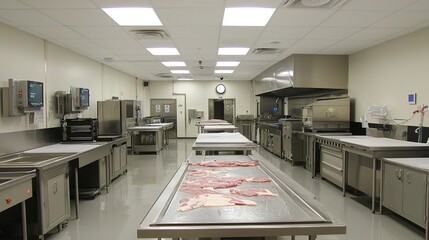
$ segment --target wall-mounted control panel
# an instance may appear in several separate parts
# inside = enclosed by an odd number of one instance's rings
[[[43,82],[36,81],[32,80],[23,80],[9,79],[8,87],[2,89],[3,116],[19,116],[24,115],[25,112],[32,112],[37,111],[44,107],[44,86]]]

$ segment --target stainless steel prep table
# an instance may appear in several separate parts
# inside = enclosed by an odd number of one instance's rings
[[[375,213],[376,186],[377,176],[377,163],[381,158],[388,157],[422,157],[429,156],[429,144],[411,142],[386,138],[354,138],[346,137],[340,139],[343,144],[343,162],[344,166],[343,177],[343,195],[346,195],[347,178],[348,172],[348,164],[349,154],[352,153],[372,159],[372,188],[371,192],[372,204],[372,212]],[[380,210],[381,208],[381,202],[380,204]]]
[[[147,126],[162,126],[163,133],[162,136],[162,141],[164,145],[168,145],[168,131],[174,127],[174,123],[170,122],[168,123],[153,123],[145,125]]]
[[[162,150],[163,141],[162,138],[163,126],[151,126],[145,125],[143,126],[139,126],[129,127],[128,129],[131,133],[131,143],[132,153],[139,152],[155,152],[157,153]]]
[[[30,171],[26,173],[4,173],[0,172],[0,199],[5,200],[0,202],[0,213],[5,210],[10,208],[18,204],[22,205],[21,206],[22,230],[23,240],[27,240],[27,225],[26,208],[25,201],[33,196],[32,179],[36,176],[35,171]]]
[[[202,128],[202,132],[205,133],[222,132],[236,132],[237,128],[236,126],[229,124],[231,125],[216,125],[204,126],[204,128]]]
[[[241,151],[245,154],[250,154],[252,150],[256,149],[256,144],[251,141],[242,135],[241,133],[236,132],[234,133],[202,133],[198,135],[196,140],[191,149],[197,152],[198,155],[200,151],[205,155],[209,151]]]
[[[308,235],[310,239],[315,239],[317,235],[336,234],[344,234],[346,230],[346,225],[333,220],[320,204],[315,200],[314,196],[280,170],[257,154],[246,156],[227,155],[219,156],[200,156],[190,155],[188,162],[183,163],[145,217],[137,230],[137,238],[194,238],[209,237],[213,238],[224,237],[268,237],[304,235]],[[258,187],[267,187],[280,196],[276,197],[262,197],[248,198],[257,202],[257,206],[211,207],[196,209],[186,212],[177,212],[178,201],[186,194],[178,191],[178,187],[186,177],[191,162],[206,161],[215,161],[213,160],[224,161],[234,160],[241,161],[259,160],[259,165],[255,167],[221,168],[228,171],[227,176],[238,177],[236,176],[247,177],[251,174],[261,177],[269,177],[273,181],[269,183],[257,184]]]
[[[230,125],[232,124],[224,120],[203,120],[198,122],[194,125],[198,127],[198,133],[202,133],[203,130],[205,126],[221,126]]]

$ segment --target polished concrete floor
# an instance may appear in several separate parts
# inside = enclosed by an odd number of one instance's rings
[[[80,218],[76,220],[71,220],[62,231],[48,235],[45,239],[54,240],[89,240],[93,239],[114,240],[127,240],[136,239],[136,229],[148,210],[174,174],[179,165],[185,160],[190,153],[194,139],[181,139],[177,140],[170,140],[170,144],[157,155],[129,155],[129,161],[128,172],[115,180],[111,185],[108,193],[104,193],[93,200],[80,200]],[[332,217],[347,224],[347,235],[319,235],[317,239],[381,240],[424,240],[424,230],[393,214],[372,214],[370,209],[351,195],[343,197],[339,188],[319,178],[313,179],[310,173],[301,166],[293,166],[288,162],[278,158],[264,150],[258,149],[259,153],[317,197],[315,198],[322,203],[330,213]],[[300,236],[295,239],[306,239],[306,237]]]

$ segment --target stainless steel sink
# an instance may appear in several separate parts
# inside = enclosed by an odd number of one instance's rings
[[[0,160],[0,164],[40,164],[45,162],[54,161],[68,156],[71,154],[52,154],[46,153],[40,154],[36,153],[32,154],[25,153],[19,153],[17,154],[9,155],[1,157]]]

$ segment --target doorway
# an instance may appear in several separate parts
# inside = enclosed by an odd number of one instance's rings
[[[225,120],[232,124],[235,124],[235,99],[209,99],[209,106],[208,110],[209,114],[209,119],[220,119]]]
[[[151,108],[150,111],[151,116],[156,116],[161,118],[162,122],[168,123],[171,122],[173,123],[173,128],[168,131],[168,138],[173,139],[177,138],[177,108],[176,99],[150,99]]]

